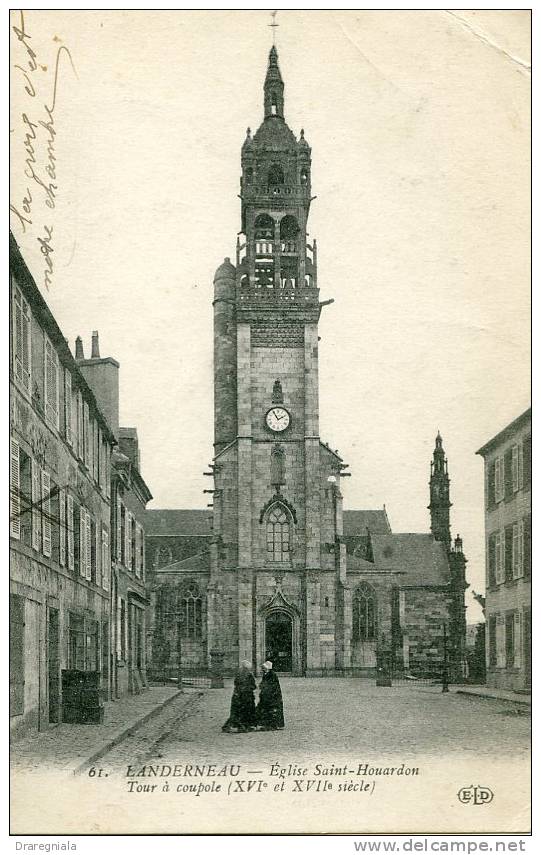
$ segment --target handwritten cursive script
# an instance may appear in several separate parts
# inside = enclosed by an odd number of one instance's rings
[[[55,208],[58,190],[55,114],[57,103],[61,65],[68,60],[76,78],[77,74],[70,49],[62,44],[56,51],[51,95],[40,101],[37,95],[43,79],[40,74],[46,74],[48,66],[40,64],[38,56],[31,44],[32,37],[26,27],[24,13],[20,10],[18,25],[13,25],[12,30],[24,51],[23,60],[14,64],[14,68],[20,73],[26,98],[30,99],[20,114],[22,128],[18,129],[22,140],[24,171],[27,184],[19,199],[10,203],[10,210],[25,234],[29,226],[36,227],[34,210],[39,198],[51,212]],[[37,229],[36,239],[45,263],[43,271],[45,288],[49,290],[54,270],[53,255],[53,223],[45,223]]]

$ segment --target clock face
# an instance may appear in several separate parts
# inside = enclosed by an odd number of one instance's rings
[[[266,424],[273,432],[281,432],[288,428],[290,421],[290,414],[284,407],[278,406],[274,406],[266,413]]]

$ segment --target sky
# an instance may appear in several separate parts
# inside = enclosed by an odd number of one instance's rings
[[[484,591],[483,463],[476,450],[530,405],[530,20],[529,11],[304,11],[279,11],[276,38],[285,90],[285,118],[297,137],[302,127],[312,150],[312,204],[308,232],[317,239],[319,299],[335,301],[323,309],[320,325],[320,435],[348,461],[352,477],[344,481],[344,508],[386,508],[394,532],[428,531],[428,482],[435,435],[440,430],[450,464],[452,532],[463,536],[470,590]],[[263,83],[272,35],[265,11],[32,11],[11,13],[11,227],[31,270],[70,345],[81,334],[89,356],[92,330],[99,330],[101,354],[120,361],[120,423],[138,429],[143,475],[154,497],[150,507],[204,507],[213,437],[212,342],[212,284],[215,267],[234,252],[240,224],[240,150],[248,125],[255,131],[263,119]],[[479,620],[481,611],[468,592],[468,622]]]

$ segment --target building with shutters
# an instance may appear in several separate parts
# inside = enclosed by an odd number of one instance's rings
[[[320,301],[316,240],[308,240],[308,219],[312,199],[311,150],[302,130],[298,139],[284,120],[284,87],[275,46],[270,51],[263,91],[263,121],[254,135],[249,128],[241,150],[241,223],[234,264],[226,257],[214,277],[214,454],[207,493],[212,495],[212,529],[194,511],[148,511],[148,533],[152,567],[153,633],[159,652],[181,650],[187,665],[205,667],[214,658],[232,673],[245,658],[257,667],[269,657],[279,672],[310,676],[328,673],[374,673],[380,650],[389,653],[397,670],[420,674],[441,672],[446,638],[452,674],[460,674],[465,652],[465,560],[460,537],[451,540],[449,478],[441,437],[436,440],[430,482],[431,534],[392,533],[385,511],[343,511],[341,480],[349,474],[343,458],[319,437],[319,315],[328,301]],[[166,620],[172,613],[181,616],[175,623]]]
[[[527,691],[531,689],[531,409],[529,408],[476,452],[484,458],[485,482],[486,590],[486,650],[487,684],[494,687]]]
[[[110,515],[111,461],[115,437],[94,395],[57,324],[25,264],[15,240],[10,236],[11,327],[10,332],[10,728],[14,738],[62,720],[62,672],[67,669],[98,671],[101,698],[111,697],[110,643],[111,618]]]
[[[78,366],[94,393],[98,404],[106,416],[117,443],[112,455],[111,468],[111,555],[112,559],[111,582],[111,676],[113,697],[120,697],[127,693],[137,694],[147,686],[146,661],[146,642],[147,638],[146,617],[148,602],[146,589],[144,517],[146,504],[153,497],[141,473],[141,462],[137,429],[119,426],[119,363],[111,357],[101,357],[98,333],[93,331],[90,357],[85,359],[82,339],[78,337],[76,344],[76,359]]]

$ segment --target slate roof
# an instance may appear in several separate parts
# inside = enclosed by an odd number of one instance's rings
[[[212,511],[203,509],[147,509],[145,513],[145,536],[211,536]]]
[[[208,551],[203,551],[180,561],[155,569],[157,574],[165,573],[186,572],[210,572],[210,555]]]
[[[407,573],[400,582],[401,586],[436,585],[448,585],[450,580],[449,564],[445,547],[442,543],[435,540],[432,534],[402,533],[385,535],[373,535],[371,539],[374,558],[374,566],[382,570],[398,570]]]
[[[343,532],[345,536],[360,535],[366,535],[366,529],[368,528],[371,534],[384,534],[391,533],[391,529],[385,509],[380,510],[345,510],[343,513]]]

